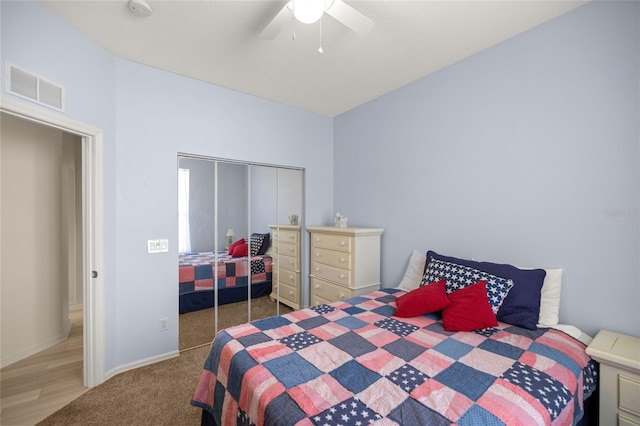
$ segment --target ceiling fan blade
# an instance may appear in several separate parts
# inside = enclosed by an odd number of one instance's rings
[[[360,12],[344,2],[343,0],[334,0],[332,4],[324,11],[328,14],[359,35],[364,35],[370,31],[374,26],[374,22]]]
[[[263,39],[271,40],[275,39],[286,26],[287,24],[291,23],[292,17],[292,12],[288,9],[287,4],[286,2],[282,8],[275,16],[266,26],[262,31],[259,37]]]

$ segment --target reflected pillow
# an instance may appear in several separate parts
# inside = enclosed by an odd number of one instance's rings
[[[237,246],[241,244],[244,244],[245,242],[244,238],[242,238],[234,242],[229,246],[228,251],[228,255],[232,255],[233,253],[233,249]]]
[[[260,248],[257,253],[257,255],[265,255],[270,246],[270,233],[266,233],[261,235],[265,236],[264,237],[262,244]]]
[[[251,256],[255,256],[258,255],[261,250],[264,243],[265,238],[265,234],[255,233],[254,232],[251,236],[250,241],[251,246],[250,247]]]
[[[442,311],[442,320],[445,331],[472,331],[492,327],[496,327],[498,324],[487,294],[486,281],[481,280],[472,285],[456,291],[447,296],[451,304]]]
[[[446,307],[451,303],[447,297],[446,292],[446,280],[441,281],[423,286],[413,290],[401,296],[396,300],[397,308],[394,316],[405,318],[418,316],[439,311]]]
[[[242,243],[237,245],[233,248],[232,256],[233,258],[246,257],[248,256],[248,250],[249,252],[248,244],[246,243]]]

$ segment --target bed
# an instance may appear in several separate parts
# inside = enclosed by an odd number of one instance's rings
[[[180,314],[213,307],[214,303],[214,275],[218,284],[218,305],[247,300],[249,276],[251,276],[251,294],[252,298],[265,296],[271,293],[272,273],[272,257],[268,255],[259,255],[251,256],[251,262],[249,267],[249,256],[239,257],[233,257],[226,252],[219,252],[217,258],[214,252],[195,253],[181,254],[179,260],[179,310]],[[218,267],[216,276],[216,263]]]
[[[586,344],[558,329],[536,325],[529,328],[499,320],[503,316],[478,314],[479,305],[485,314],[504,304],[510,291],[517,286],[509,278],[502,300],[493,304],[495,286],[501,284],[488,275],[448,293],[455,280],[431,281],[438,262],[432,256],[424,265],[422,279],[430,282],[411,289],[383,289],[347,300],[318,306],[225,329],[215,337],[190,404],[202,408],[202,424],[313,425],[337,424],[464,425],[574,425],[583,420],[586,404],[597,389],[597,365],[585,352]],[[540,301],[541,283],[537,290]]]

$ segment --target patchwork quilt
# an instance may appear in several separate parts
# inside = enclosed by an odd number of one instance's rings
[[[213,290],[213,278],[216,273],[216,257],[214,252],[198,252],[200,253],[181,254],[179,260],[179,293],[203,290]],[[249,267],[247,257],[233,258],[225,252],[219,252],[217,259],[217,280],[219,289],[244,286],[248,286]],[[272,257],[265,255],[251,256],[250,269],[252,285],[272,280]]]
[[[370,423],[383,425],[560,425],[575,424],[583,415],[583,401],[595,390],[597,369],[586,353],[584,344],[559,331],[551,329],[529,330],[500,322],[498,327],[474,332],[445,332],[438,314],[407,318],[394,318],[395,300],[406,292],[393,289],[384,289],[363,296],[240,325],[219,332],[212,344],[191,403],[208,411],[219,425],[361,425]]]

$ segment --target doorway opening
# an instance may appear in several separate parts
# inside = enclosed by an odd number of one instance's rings
[[[0,112],[81,137],[82,189],[82,268],[81,279],[83,291],[83,355],[84,363],[83,368],[84,386],[94,387],[105,381],[104,284],[103,197],[103,134],[102,130],[89,126],[9,98],[2,98],[0,105]]]

